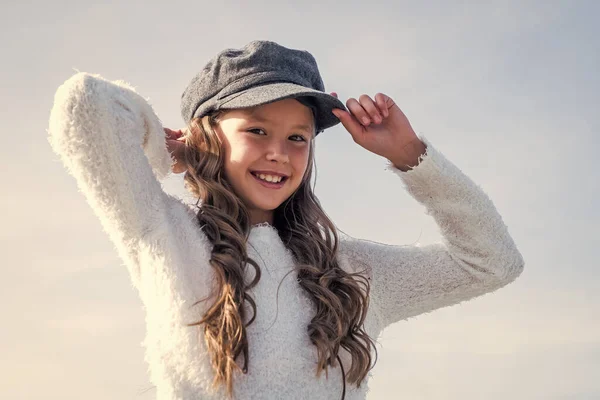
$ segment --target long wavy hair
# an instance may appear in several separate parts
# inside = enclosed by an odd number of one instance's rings
[[[246,246],[251,227],[249,214],[244,204],[234,192],[224,173],[224,154],[216,130],[222,111],[210,115],[190,121],[183,158],[187,169],[184,178],[186,188],[197,200],[197,221],[212,244],[210,263],[216,276],[216,285],[211,296],[214,300],[200,320],[188,326],[203,325],[205,340],[215,375],[212,387],[224,386],[230,398],[233,393],[233,378],[235,370],[248,373],[248,342],[246,328],[255,320],[256,304],[248,292],[260,279],[260,269],[257,263],[248,256]],[[359,387],[376,361],[372,362],[371,349],[377,354],[375,345],[364,329],[369,300],[369,282],[361,273],[349,273],[340,268],[337,258],[338,240],[335,226],[322,209],[310,185],[314,166],[314,141],[311,141],[307,171],[298,189],[274,211],[273,224],[283,242],[294,256],[298,282],[311,299],[316,311],[307,329],[310,340],[317,348],[318,360],[316,374],[318,378],[330,366],[335,367],[337,358],[344,377],[344,394],[346,381]],[[342,347],[351,355],[351,366],[346,375],[338,354]],[[255,270],[255,278],[250,282],[245,281],[247,267]],[[244,303],[249,304],[254,314],[250,317],[246,315]]]

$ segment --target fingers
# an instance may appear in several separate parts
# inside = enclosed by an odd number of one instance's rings
[[[366,94],[361,95],[358,100],[354,98],[347,99],[346,106],[352,115],[364,126],[368,126],[372,123],[379,124],[386,118],[389,116],[389,107],[394,104],[389,97],[382,93],[377,93],[374,100]],[[330,94],[335,97],[338,98],[337,92],[331,92]]]
[[[341,109],[335,109],[331,111],[337,117],[345,128],[352,136],[355,142],[359,142],[360,137],[363,133],[364,128],[353,115],[346,111]]]
[[[166,134],[166,139],[176,141],[180,143],[186,143],[187,139],[187,129],[180,129],[176,131],[172,130],[168,128],[164,128],[164,130]]]
[[[360,98],[360,102],[353,98],[351,98],[346,102],[346,106],[354,116],[366,126],[367,126],[373,121],[380,123],[382,118],[374,104],[372,100],[366,95],[362,95]],[[332,91],[331,95],[338,98],[337,93]]]
[[[389,109],[388,98],[391,101],[387,95],[381,93],[377,93],[375,96],[375,101],[384,118],[387,118],[389,115]]]
[[[165,142],[167,142],[167,148],[172,157],[174,162],[171,167],[171,171],[176,174],[178,174],[186,171],[186,167],[183,159],[183,155],[185,150],[185,144],[180,142],[179,139],[169,139]]]
[[[174,140],[177,138],[176,133],[176,132],[168,128],[165,127],[163,128],[167,137],[167,139]]]
[[[183,131],[180,129],[176,131],[172,130],[168,128],[165,127],[163,128],[166,134],[168,139],[173,140],[177,140],[184,136]]]
[[[333,109],[332,112],[340,121],[349,133],[350,132],[355,141],[357,140],[358,136],[362,130],[362,126],[351,114],[344,110],[340,109]],[[338,94],[335,92],[331,92],[330,95],[338,99]]]

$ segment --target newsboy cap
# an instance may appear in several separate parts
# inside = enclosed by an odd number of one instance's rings
[[[182,94],[181,105],[181,115],[186,123],[196,117],[201,117],[217,110],[245,108],[261,105],[288,98],[296,98],[305,105],[312,104],[315,116],[316,134],[339,123],[339,119],[330,111],[335,108],[346,110],[345,105],[338,99],[325,92],[324,84],[320,75],[315,58],[307,51],[287,48],[274,42],[257,40],[249,43],[241,49],[225,49],[212,58],[205,66],[191,81]]]

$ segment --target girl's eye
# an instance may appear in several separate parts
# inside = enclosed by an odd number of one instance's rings
[[[264,134],[264,131],[262,129],[258,128],[252,128],[254,129],[249,129],[248,131],[253,133],[257,131],[263,132]]]
[[[304,136],[296,134],[297,135],[294,135],[290,136],[291,140],[297,142],[306,142],[306,138]],[[265,135],[265,134],[263,130],[259,128],[251,128],[253,129],[249,129],[246,131],[260,135]]]
[[[301,135],[292,135],[291,138],[296,138],[291,140],[299,142],[303,141],[306,141],[306,139]]]

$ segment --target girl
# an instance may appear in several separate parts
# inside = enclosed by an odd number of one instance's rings
[[[213,58],[191,82],[182,95],[181,110],[187,128],[175,131],[164,127],[148,102],[128,84],[85,73],[75,74],[58,89],[50,118],[49,141],[75,179],[124,260],[145,307],[147,331],[144,343],[150,375],[160,400],[185,399],[366,399],[369,372],[376,360],[374,341],[384,328],[400,320],[464,301],[507,285],[521,273],[524,262],[495,207],[483,191],[437,150],[424,136],[417,136],[403,113],[390,97],[380,93],[340,102],[335,93],[326,94],[316,63],[309,52],[286,48],[270,41],[253,41],[241,49],[226,49]],[[315,136],[340,122],[360,146],[389,160],[388,168],[397,174],[407,191],[424,206],[440,227],[445,242],[426,246],[391,246],[339,235],[311,190]],[[194,209],[162,190],[160,182],[169,172],[184,173],[185,185],[198,200]]]

